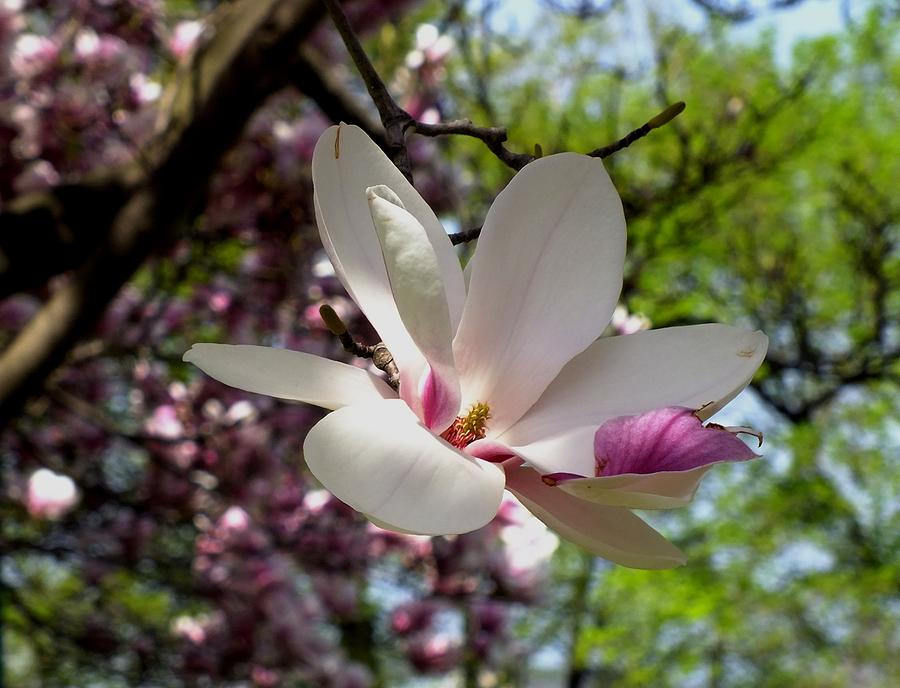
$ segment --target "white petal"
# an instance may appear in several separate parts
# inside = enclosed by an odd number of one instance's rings
[[[542,475],[560,472],[588,476],[595,475],[594,438],[598,426],[588,425],[570,429],[562,433],[541,438],[533,442],[520,446],[508,445],[520,456],[537,469]]]
[[[545,485],[535,471],[525,467],[507,470],[507,488],[536,516],[563,537],[593,553],[623,566],[645,569],[665,569],[683,565],[687,559],[681,552],[641,519],[627,509],[601,505],[574,497],[557,488]]]
[[[472,265],[471,257],[466,264],[463,270],[464,282],[467,293],[471,279]],[[477,240],[472,246],[474,250],[477,250]]]
[[[459,260],[439,220],[417,192],[383,153],[360,128],[341,124],[328,129],[320,138],[315,148],[312,166],[313,179],[318,209],[317,219],[324,244],[343,283],[390,349],[402,371],[406,362],[416,358],[416,352],[394,308],[388,279],[366,198],[366,189],[381,184],[389,186],[399,197],[408,211],[423,225],[437,256],[446,292],[451,321],[454,331],[459,321],[465,299],[465,290]]]
[[[396,393],[382,380],[367,371],[342,363],[302,352],[260,346],[199,343],[194,345],[183,355],[183,360],[193,364],[218,381],[243,390],[289,400],[301,401],[328,409],[336,409],[349,404],[385,399],[396,398]]]
[[[702,478],[715,464],[709,464],[683,471],[669,471],[650,474],[627,474],[597,478],[577,479],[560,482],[558,488],[576,497],[604,505],[643,509],[667,509],[681,507],[691,502]]]
[[[568,364],[524,417],[500,438],[506,444],[522,446],[578,426],[593,425],[594,429],[612,417],[637,414],[667,406],[698,408],[713,401],[700,415],[705,419],[723,407],[747,385],[765,357],[768,341],[765,334],[719,324],[707,324],[639,332],[634,334],[600,339]]]
[[[335,252],[333,244],[322,216],[317,193],[313,191],[314,211],[316,220],[324,250],[328,256],[338,278],[352,299],[359,304],[350,286],[344,269],[340,259]]]
[[[406,329],[430,366],[430,380],[421,380],[419,375],[410,376],[401,368],[401,396],[412,407],[427,426],[440,432],[452,423],[459,411],[460,397],[459,384],[454,365],[452,346],[453,331],[437,256],[421,225],[415,217],[404,209],[400,200],[391,189],[382,185],[367,190],[371,214],[382,250],[395,303]],[[420,394],[421,383],[427,384],[433,393]]]
[[[381,529],[397,533],[409,535],[426,535],[426,534],[406,529],[404,529],[376,518],[370,514],[363,514],[370,522]]]
[[[479,401],[490,403],[493,416],[489,431],[496,435],[510,426],[532,405],[565,364],[597,338],[608,323],[620,291],[625,249],[625,223],[621,202],[600,160],[569,153],[541,158],[523,168],[496,199],[487,216],[472,263],[468,297],[454,345],[457,366],[462,384],[464,405]]]
[[[431,433],[421,425],[403,401],[392,400],[345,407],[327,416],[311,429],[304,443],[304,456],[308,466],[317,479],[337,497],[353,508],[395,528],[412,532],[431,535],[464,533],[482,527],[494,517],[501,501],[504,487],[504,474],[497,466],[465,455]]]

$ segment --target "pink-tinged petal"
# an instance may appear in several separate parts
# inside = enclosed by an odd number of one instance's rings
[[[628,509],[597,504],[571,496],[557,487],[548,487],[541,479],[538,473],[526,466],[507,469],[507,487],[533,514],[563,537],[593,553],[623,566],[645,569],[665,569],[683,565],[686,561],[684,554]]]
[[[768,341],[765,334],[719,324],[708,324],[639,332],[634,334],[600,339],[568,364],[524,417],[499,439],[513,446],[521,446],[580,426],[599,425],[612,417],[636,414],[667,406],[684,406],[697,409],[713,401],[699,415],[706,420],[744,389],[764,359]]]
[[[690,470],[654,473],[650,474],[627,474],[596,478],[584,477],[557,482],[560,489],[579,498],[605,505],[641,509],[670,509],[684,506],[691,502],[702,478],[715,464],[707,464]]]
[[[428,365],[424,370],[401,371],[400,395],[430,429],[440,433],[456,419],[460,403],[460,388],[454,365],[452,345],[453,333],[441,271],[436,254],[422,226],[412,214],[405,210],[399,197],[385,185],[367,189],[367,196],[376,233],[380,243],[393,297],[402,322],[413,341],[423,355]]]
[[[485,439],[477,440],[468,445],[464,449],[465,453],[470,455],[492,463],[501,463],[510,459],[518,457],[516,452],[509,447],[492,439],[486,438]]]
[[[383,380],[362,369],[302,352],[258,346],[213,344],[195,344],[183,355],[183,360],[193,364],[218,381],[243,390],[289,400],[300,401],[329,409],[335,409],[355,403],[396,398],[396,394]]]
[[[632,474],[650,474],[665,471],[686,471],[720,461],[744,461],[757,456],[747,445],[728,430],[714,425],[704,426],[691,409],[680,407],[667,407],[638,415],[615,418],[604,423],[596,432],[594,443],[594,455],[596,462],[596,473],[598,477]]]
[[[329,128],[320,138],[314,152],[312,171],[318,210],[317,219],[323,243],[342,282],[390,349],[401,371],[424,368],[422,357],[402,323],[393,300],[380,244],[375,232],[366,195],[366,188],[383,184],[393,189],[405,207],[423,226],[437,257],[445,289],[451,322],[455,332],[465,300],[465,290],[459,261],[440,222],[418,193],[376,145],[356,126],[340,125]]]
[[[621,202],[600,160],[568,152],[539,159],[524,167],[498,196],[488,214],[471,264],[469,293],[454,344],[457,368],[463,388],[463,406],[483,400],[491,405],[493,415],[489,431],[494,436],[501,434],[530,408],[563,366],[598,337],[608,323],[620,291],[625,250],[625,223]]]
[[[701,422],[688,410],[679,409],[677,413],[691,417],[681,419],[681,430],[687,430],[687,436],[672,435],[669,440],[687,439],[685,447],[672,450],[676,453],[696,448],[698,438],[702,443],[699,453],[689,453],[681,460],[688,468],[668,468],[647,474],[634,472],[596,477],[595,440],[602,435],[596,426],[584,426],[513,449],[547,480],[574,496],[605,505],[644,509],[665,509],[683,506],[691,501],[703,476],[715,463],[732,460],[745,460],[757,455],[732,432],[750,430],[742,428],[719,429],[715,427],[703,428]],[[651,441],[654,433],[637,427],[620,438],[614,434],[618,421],[632,420],[626,418],[609,421],[604,427],[603,439],[610,437],[612,442]],[[651,412],[664,431],[667,414],[660,414],[664,409]],[[617,461],[621,456],[623,449],[615,446]]]
[[[437,434],[441,433],[453,423],[460,406],[460,391],[458,379],[453,369],[445,367],[429,367],[421,378],[416,397],[412,394],[403,395],[403,385],[401,381],[400,395],[416,413],[427,427]]]
[[[428,535],[459,534],[480,528],[494,517],[501,501],[504,487],[504,472],[496,466],[463,454],[425,429],[406,404],[398,399],[345,407],[330,414],[312,428],[304,443],[304,458],[314,476],[337,497],[353,508],[397,529]]]

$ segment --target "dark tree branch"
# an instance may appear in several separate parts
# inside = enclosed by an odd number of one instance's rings
[[[241,0],[221,7],[211,39],[204,44],[167,94],[168,107],[158,144],[149,157],[157,164],[98,232],[103,238],[99,246],[0,355],[0,419],[15,415],[24,401],[64,359],[69,350],[94,327],[108,303],[149,254],[168,246],[182,226],[202,211],[209,180],[222,158],[235,142],[254,111],[272,93],[283,85],[298,53],[297,47],[319,22],[321,6],[311,0]]]
[[[502,161],[517,171],[540,155],[540,148],[536,147],[536,155],[518,154],[509,151],[503,144],[507,137],[506,129],[493,127],[477,127],[467,120],[459,120],[451,122],[434,124],[413,123],[413,127],[417,133],[428,136],[461,135],[480,139]],[[605,158],[610,156],[649,134],[653,130],[662,127],[683,112],[686,106],[684,102],[679,101],[667,108],[643,125],[612,144],[595,149],[587,154],[592,157]],[[452,244],[456,245],[477,239],[481,231],[481,226],[448,235]]]
[[[427,124],[414,119],[396,103],[372,64],[337,0],[324,0],[333,21],[377,108],[386,132],[386,149],[395,164],[411,182],[412,174],[404,135],[407,129],[428,137],[454,135],[467,136],[481,140],[496,157],[509,167],[517,171],[535,159],[535,155],[511,151],[504,144],[508,137],[506,129],[502,127],[478,127],[467,119],[435,124]],[[684,102],[677,102],[640,127],[613,144],[596,149],[587,154],[593,157],[605,158],[624,148],[675,118],[686,108]],[[456,235],[454,244],[475,238],[480,230],[470,230]],[[461,239],[464,234],[472,238]]]
[[[739,23],[750,21],[756,17],[757,13],[749,3],[742,1],[730,6],[720,0],[693,0],[694,4],[705,11],[710,15],[719,17],[732,22]],[[804,2],[806,0],[770,0],[769,9],[774,10],[786,9]]]
[[[0,299],[18,292],[39,288],[55,275],[78,268],[97,250],[116,215],[142,180],[154,170],[145,157],[142,163],[112,170],[76,183],[63,185],[47,191],[28,194],[14,199],[0,212]],[[358,125],[375,141],[384,146],[384,132],[380,124],[360,102],[351,96],[315,51],[303,46],[294,60],[288,64],[285,83],[291,83],[316,104],[326,117],[336,123],[342,121]]]
[[[585,20],[604,17],[611,13],[617,6],[621,4],[621,0],[608,0],[604,3],[596,3],[591,0],[575,0],[570,3],[566,3],[561,0],[543,0],[543,4],[556,11],[573,16],[581,20]]]
[[[367,90],[377,109],[385,130],[386,148],[388,155],[408,180],[412,181],[412,172],[405,139],[405,130],[413,121],[412,117],[396,103],[368,57],[340,4],[337,0],[324,0],[330,16],[366,86]]]
[[[64,185],[49,191],[33,193],[14,199],[0,214],[0,299],[17,292],[41,287],[52,276],[75,268],[86,259],[101,241],[103,228],[108,225],[127,199],[134,181],[126,178],[132,175],[133,169],[121,174],[88,180],[78,184]]]
[[[516,171],[535,159],[535,155],[512,152],[503,145],[507,138],[507,130],[501,127],[478,127],[468,120],[456,120],[451,122],[432,124],[427,124],[413,121],[409,127],[421,135],[432,137],[452,135],[460,135],[480,139],[496,157]],[[684,111],[686,106],[684,102],[679,101],[664,110],[639,128],[634,130],[612,144],[595,149],[586,154],[592,157],[606,158],[623,149],[649,134],[652,130],[662,127]]]
[[[293,66],[294,82],[304,95],[313,100],[325,116],[335,123],[344,122],[357,125],[365,131],[368,136],[382,146],[386,145],[385,133],[381,125],[359,101],[351,96],[343,83],[336,79],[322,57],[311,49],[303,47]]]
[[[475,240],[479,237],[482,227],[478,227],[450,234],[449,237],[452,245],[457,245]]]
[[[456,120],[450,122],[431,124],[416,122],[411,123],[410,128],[421,135],[431,137],[458,135],[480,139],[490,151],[500,160],[509,167],[517,171],[534,159],[533,155],[515,153],[506,148],[503,144],[508,138],[506,129],[501,127],[478,127],[468,120]]]

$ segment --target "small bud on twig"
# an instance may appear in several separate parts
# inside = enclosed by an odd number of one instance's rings
[[[394,390],[399,388],[399,371],[391,353],[383,342],[373,345],[367,345],[355,340],[349,332],[347,326],[333,308],[327,304],[322,304],[319,308],[320,315],[328,330],[334,335],[338,337],[344,350],[349,353],[361,358],[372,359],[375,367],[387,374],[387,382]]]
[[[345,324],[331,306],[327,304],[322,304],[319,309],[320,316],[328,329],[334,336],[341,336],[347,332],[347,328]]]
[[[656,129],[663,126],[669,122],[684,111],[686,107],[686,103],[683,101],[678,101],[648,121],[647,125],[649,129]]]

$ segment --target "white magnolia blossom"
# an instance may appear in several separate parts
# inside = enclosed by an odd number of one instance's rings
[[[400,172],[358,127],[342,125],[327,129],[316,146],[312,167],[316,216],[323,244],[343,285],[389,347],[400,370],[399,393],[366,370],[305,353],[254,346],[196,344],[184,357],[218,380],[244,390],[313,404],[333,411],[311,429],[303,446],[308,468],[329,491],[381,527],[403,532],[434,535],[463,533],[483,526],[494,517],[506,488],[558,534],[603,557],[633,568],[667,568],[685,563],[683,554],[629,509],[679,507],[691,499],[703,474],[716,462],[756,456],[727,429],[701,423],[745,388],[766,353],[766,335],[717,324],[680,327],[598,339],[610,320],[621,289],[625,247],[625,221],[619,198],[600,160],[571,152],[544,157],[525,166],[499,195],[488,213],[466,277],[439,219]]]

